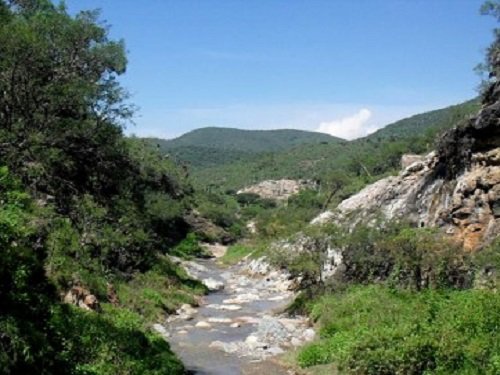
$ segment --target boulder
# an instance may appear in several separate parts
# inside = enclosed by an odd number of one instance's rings
[[[91,310],[95,311],[100,309],[99,302],[96,296],[92,294],[89,290],[81,286],[74,286],[64,295],[63,299],[64,303],[71,304],[79,307],[85,310]]]

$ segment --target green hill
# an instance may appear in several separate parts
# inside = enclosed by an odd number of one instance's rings
[[[394,172],[399,169],[400,158],[403,153],[423,153],[433,148],[437,135],[475,113],[479,108],[479,101],[475,99],[463,103],[413,116],[393,123],[364,138],[351,141],[320,142],[313,145],[309,144],[298,145],[279,152],[261,154],[254,158],[205,168],[192,168],[192,176],[196,185],[200,186],[209,184],[220,189],[236,189],[246,185],[267,179],[286,178],[312,178],[320,180],[335,170],[341,170],[352,176],[359,176],[368,182],[378,176]]]
[[[337,142],[341,141],[341,139],[322,133],[288,129],[276,130],[244,130],[229,128],[208,127],[194,130],[175,139],[167,140],[153,138],[147,139],[158,146],[162,152],[171,154],[177,159],[187,163],[196,168],[205,168],[238,161],[246,161],[253,158],[258,154],[282,151],[298,145]]]

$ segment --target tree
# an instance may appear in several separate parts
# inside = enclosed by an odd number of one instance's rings
[[[29,185],[32,191],[46,193],[64,198],[83,191],[92,191],[104,196],[117,189],[111,177],[126,170],[126,161],[122,157],[124,147],[121,143],[122,127],[133,111],[125,102],[127,94],[117,82],[117,76],[125,72],[126,62],[123,41],[109,41],[106,27],[98,22],[98,13],[94,11],[84,11],[71,18],[63,5],[56,7],[46,0],[10,1],[8,6],[2,1],[0,14],[7,14],[0,26],[0,158]]]
[[[481,83],[480,87],[483,92],[489,87],[489,83],[496,82],[500,74],[500,28],[493,28],[494,40],[487,50],[484,62],[480,64],[476,67],[476,71],[482,75],[486,74],[487,78]],[[489,15],[495,18],[499,23],[500,19],[500,2],[497,0],[487,0],[482,5],[479,12],[483,15]]]
[[[326,199],[321,210],[325,210],[329,205],[335,196],[337,194],[341,191],[344,186],[348,185],[350,181],[350,177],[342,170],[334,170],[327,175],[327,176],[321,183],[326,193]]]

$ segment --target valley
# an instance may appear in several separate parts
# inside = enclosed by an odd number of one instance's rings
[[[270,2],[254,3],[249,8],[227,2],[197,2],[153,2],[132,8],[127,2],[116,3],[120,32],[131,33],[131,40],[143,53],[129,53],[124,40],[116,39],[99,12],[47,0],[0,0],[0,375],[407,375],[500,375],[500,29],[493,28],[494,39],[478,69],[483,79],[476,94],[444,95],[438,85],[454,91],[463,78],[455,76],[456,55],[467,43],[451,38],[433,53],[458,43],[445,67],[425,85],[425,61],[435,55],[416,51],[426,59],[405,61],[412,74],[399,75],[401,66],[377,66],[381,74],[368,74],[371,64],[398,62],[415,44],[405,42],[414,32],[393,33],[404,40],[404,52],[388,58],[385,45],[367,60],[358,58],[318,77],[314,73],[340,60],[311,57],[324,33],[336,25],[329,20],[338,13],[360,15],[360,4],[316,2],[318,9],[327,8],[328,22],[316,22],[324,15],[300,2],[288,2],[286,12]],[[394,111],[398,102],[415,107],[421,89],[421,95],[446,104],[453,98],[477,97],[458,104],[415,115],[375,129],[370,107]],[[428,19],[427,3],[377,2],[377,8],[419,11],[428,28],[448,19]],[[126,85],[145,86],[150,92],[136,96],[150,105],[144,118],[140,117]],[[500,1],[486,1],[480,13],[500,22]],[[214,115],[224,124],[238,115],[244,129],[208,126],[186,131],[210,123]],[[324,130],[328,133],[295,129],[256,130],[285,120],[302,128]],[[346,110],[349,94],[359,98],[359,113],[344,116],[331,113]],[[282,43],[280,37],[299,42],[308,52],[274,56],[296,44]],[[432,3],[447,13],[468,8],[467,2]],[[248,45],[249,31],[267,51],[256,57]],[[311,39],[288,35],[288,30],[305,33],[319,24],[322,31]],[[224,45],[246,49],[243,54],[223,51],[212,42],[220,37]],[[413,22],[414,14],[403,22],[383,22],[382,32]],[[363,80],[338,86],[331,81],[349,76]],[[463,13],[448,29],[461,33]],[[138,136],[126,127],[138,120],[142,124]],[[136,77],[124,79],[129,57]],[[241,90],[255,97],[242,105]],[[322,51],[340,47],[326,39]],[[371,46],[349,46],[348,51],[363,51]],[[160,134],[179,134],[175,139],[159,139]],[[330,108],[328,95],[339,95]],[[282,29],[278,23],[297,19]],[[363,24],[371,15],[363,10]],[[434,42],[429,36],[422,45]]]

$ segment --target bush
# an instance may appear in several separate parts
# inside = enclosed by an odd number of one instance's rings
[[[60,306],[55,309],[50,324],[57,333],[63,344],[58,356],[75,367],[75,374],[89,375],[140,374],[158,375],[163,374],[184,374],[184,367],[171,351],[167,342],[162,338],[151,333],[144,333],[142,317],[128,310],[114,307],[104,303],[102,314],[87,312],[71,306]]]
[[[496,293],[475,290],[459,291],[436,291],[428,290],[419,292],[397,291],[381,286],[358,286],[336,294],[323,297],[314,307],[312,315],[319,322],[321,340],[302,349],[297,360],[304,367],[334,362],[338,363],[343,372],[353,374],[495,374],[498,370],[498,355],[500,344],[497,333],[500,322],[500,296]]]
[[[470,264],[469,256],[460,245],[449,240],[436,230],[432,230],[425,228],[412,228],[403,224],[391,223],[384,226],[371,226],[359,225],[350,233],[346,235],[340,241],[345,269],[342,276],[344,282],[364,283],[375,282],[386,282],[396,287],[402,287],[415,289],[430,288],[444,288],[448,287],[463,288],[472,285],[473,274]]]
[[[208,256],[207,252],[200,246],[199,241],[197,237],[194,233],[191,233],[186,236],[186,238],[182,241],[175,247],[171,250],[171,254],[174,255],[187,258],[194,257],[204,257]]]

